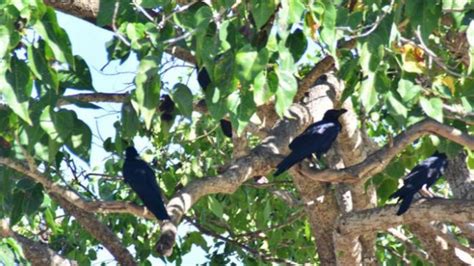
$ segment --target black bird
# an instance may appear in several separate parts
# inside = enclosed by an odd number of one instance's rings
[[[405,177],[403,186],[390,196],[390,198],[398,198],[398,202],[402,202],[396,215],[400,215],[406,212],[410,206],[414,196],[425,184],[427,189],[431,186],[443,175],[448,163],[446,154],[440,153],[436,151],[432,156],[428,158],[412,169],[410,173]]]
[[[149,210],[154,214],[157,219],[162,220],[169,220],[170,218],[162,199],[160,189],[158,185],[153,171],[147,163],[139,158],[137,150],[132,146],[126,149],[125,161],[122,170],[125,182],[129,184],[134,191],[136,192],[147,208]]]
[[[311,125],[301,134],[292,141],[289,145],[291,152],[284,160],[277,165],[277,170],[274,174],[275,177],[279,175],[301,161],[306,158],[311,158],[312,154],[315,153],[319,161],[322,155],[328,151],[335,140],[342,127],[338,120],[339,117],[347,111],[346,109],[332,109],[325,112],[323,119]]]
[[[209,85],[210,85],[211,81],[210,77],[205,67],[202,67],[202,68],[200,71],[199,68],[196,64],[197,71],[198,69],[198,74],[197,76],[199,85],[200,85],[203,90],[206,90]]]

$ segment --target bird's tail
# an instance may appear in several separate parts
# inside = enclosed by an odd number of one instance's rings
[[[281,162],[277,165],[277,169],[273,175],[275,177],[281,174],[290,168],[299,161],[301,160],[298,155],[293,152],[292,152]]]
[[[411,193],[406,195],[402,198],[402,201],[400,205],[400,207],[396,214],[399,215],[401,215],[407,211],[410,206],[412,201],[414,197],[414,195],[415,194]]]
[[[157,219],[162,220],[170,220],[170,216],[169,216],[165,206],[161,198],[156,198],[156,197],[152,199],[149,199],[150,201],[153,200],[153,202],[149,202],[149,204],[146,204],[147,208],[152,212]]]
[[[401,202],[399,210],[397,211],[397,215],[400,215],[406,212],[410,206],[413,199],[414,195],[417,192],[407,187],[402,187],[390,196],[390,198],[398,198],[398,202],[402,201]]]

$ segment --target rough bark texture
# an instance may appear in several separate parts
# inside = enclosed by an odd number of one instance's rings
[[[6,238],[11,237],[15,239],[21,246],[25,255],[26,259],[30,261],[32,265],[36,265],[40,266],[44,265],[57,266],[75,266],[79,264],[75,261],[66,259],[52,250],[45,244],[31,240],[15,232],[10,229],[9,224],[7,220],[0,220],[0,238]]]
[[[336,258],[334,250],[335,248],[332,237],[332,233],[334,229],[335,222],[339,214],[339,208],[334,194],[329,185],[320,182],[309,180],[295,171],[291,171],[295,185],[305,203],[313,202],[305,205],[305,210],[309,218],[313,235],[316,241],[317,251],[321,265],[334,265]],[[309,90],[308,95],[306,99],[308,107],[312,117],[312,123],[321,119],[325,111],[334,107],[333,103],[336,96],[334,89],[328,84],[318,85]],[[334,159],[330,161],[330,167],[336,167]],[[287,152],[288,148],[283,151]]]
[[[305,210],[309,218],[316,242],[318,255],[322,265],[353,265],[374,263],[374,251],[375,229],[382,230],[401,224],[418,222],[411,227],[427,247],[428,252],[438,264],[456,263],[453,250],[436,252],[440,248],[436,241],[437,233],[428,223],[433,220],[454,222],[458,225],[473,221],[474,206],[472,201],[440,200],[419,201],[403,216],[394,215],[398,206],[375,207],[373,188],[365,191],[364,182],[387,166],[391,159],[418,138],[427,134],[437,134],[474,150],[474,137],[430,119],[419,122],[396,137],[392,143],[376,151],[368,137],[358,126],[356,117],[349,103],[344,103],[344,107],[350,111],[342,117],[343,130],[326,159],[330,168],[322,171],[308,168],[304,162],[290,170],[297,188],[306,204]],[[332,77],[325,86],[314,86],[315,81],[334,67],[334,58],[327,56],[319,62],[300,83],[295,101],[299,103],[302,98],[308,96],[309,101],[303,106],[296,104],[290,109],[293,119],[278,120],[271,104],[260,108],[258,113],[264,120],[265,128],[276,125],[262,136],[266,136],[261,144],[246,154],[240,153],[220,175],[205,178],[191,182],[173,196],[167,206],[173,221],[162,224],[162,234],[157,246],[159,253],[170,255],[175,242],[177,227],[185,214],[201,197],[216,193],[233,193],[244,182],[254,176],[268,174],[288,150],[287,144],[310,123],[319,120],[326,109],[340,106],[338,96],[342,90],[342,85]],[[78,194],[52,182],[40,173],[10,159],[0,157],[0,163],[30,177],[44,186],[45,190],[55,198],[65,210],[75,216],[78,222],[104,245],[122,265],[135,265],[133,259],[127,249],[121,245],[117,236],[95,218],[93,213],[103,213],[122,212],[153,219],[146,209],[132,204],[121,202],[87,202]],[[473,200],[472,182],[462,158],[455,157],[450,166],[461,165],[465,168],[451,167],[446,175],[456,197]],[[99,0],[55,1],[48,0],[47,4],[59,10],[95,23],[99,8]],[[104,94],[98,93],[93,95],[71,96],[83,101],[96,101],[123,102],[129,96],[125,94]],[[191,52],[176,46],[167,50],[169,54],[195,65],[195,59]],[[467,118],[474,117],[473,113],[464,113],[445,105],[444,110],[448,117]],[[347,183],[337,187],[336,191],[326,182]],[[68,104],[67,96],[59,104]]]
[[[102,244],[115,258],[121,265],[125,265],[130,266],[137,265],[134,259],[128,250],[121,243],[120,239],[106,226],[95,218],[93,214],[85,211],[73,205],[67,201],[63,199],[60,195],[56,195],[52,194],[53,198],[57,201],[64,210],[74,216],[76,220],[80,223],[84,230],[88,232]]]
[[[454,198],[463,199],[474,200],[474,185],[473,187],[474,178],[467,167],[466,162],[467,154],[463,151],[448,160],[448,167],[444,176],[448,182],[452,191]]]

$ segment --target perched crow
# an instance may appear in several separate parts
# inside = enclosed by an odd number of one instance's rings
[[[158,185],[153,171],[147,163],[139,158],[139,156],[135,148],[132,146],[126,149],[126,155],[124,165],[122,170],[125,182],[129,184],[134,191],[136,192],[147,208],[149,210],[160,220],[165,220],[170,219],[162,199],[160,189]]]
[[[426,184],[426,188],[428,188],[434,184],[440,176],[442,176],[447,166],[447,156],[443,153],[439,153],[436,151],[432,156],[428,158],[411,170],[411,172],[405,177],[403,186],[390,196],[390,198],[398,198],[398,202],[402,201],[399,209],[396,215],[401,215],[407,211],[412,201],[415,194]]]
[[[315,153],[319,161],[322,155],[328,151],[341,129],[341,125],[337,119],[348,110],[343,109],[335,110],[337,109],[332,109],[325,112],[323,119],[311,125],[300,135],[293,140],[289,145],[291,152],[282,162],[278,164],[277,169],[273,176],[277,176],[290,168],[295,164],[301,161],[305,158],[311,158],[312,154]]]

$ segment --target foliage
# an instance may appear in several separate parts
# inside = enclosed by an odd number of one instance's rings
[[[96,25],[117,27],[116,37],[107,44],[108,60],[124,61],[135,53],[140,63],[133,81],[135,86],[123,106],[121,118],[115,122],[116,136],[101,143],[106,151],[116,155],[105,163],[106,174],[116,176],[120,173],[123,149],[136,136],[146,137],[157,150],[151,155],[165,195],[170,196],[179,188],[192,180],[214,175],[230,158],[232,143],[216,128],[221,118],[228,117],[238,134],[247,134],[253,146],[261,140],[244,130],[261,105],[272,103],[278,116],[284,116],[296,95],[299,79],[317,62],[329,55],[335,58],[338,77],[345,81],[344,98],[351,99],[370,135],[382,145],[426,115],[449,125],[472,132],[472,128],[443,115],[443,105],[459,106],[466,112],[472,111],[474,96],[472,73],[474,44],[473,1],[436,0],[390,1],[379,0],[359,1],[251,0],[240,3],[224,0],[212,1],[212,7],[203,2],[179,9],[181,1],[143,0],[139,9],[128,1],[120,0],[117,14],[113,14],[116,1],[101,1]],[[137,197],[120,181],[92,178],[85,182],[65,177],[72,155],[89,162],[92,140],[92,130],[72,111],[64,108],[62,101],[67,92],[77,90],[94,93],[89,67],[81,57],[73,54],[68,36],[58,24],[54,10],[40,1],[30,0],[6,1],[0,3],[0,99],[4,103],[0,109],[1,140],[15,145],[0,147],[0,156],[24,159],[20,146],[32,155],[50,179],[73,188],[88,199],[137,201]],[[290,208],[266,189],[244,184],[235,194],[210,196],[198,202],[189,215],[209,231],[233,240],[208,242],[199,233],[190,233],[180,240],[179,246],[167,260],[179,263],[195,244],[209,252],[209,259],[224,262],[228,256],[235,256],[246,264],[260,264],[265,260],[256,256],[251,250],[300,263],[317,261],[314,242],[306,219],[300,219],[282,228],[256,235],[238,236],[282,224],[303,207]],[[88,234],[46,194],[42,186],[11,170],[0,167],[0,218],[8,217],[23,235],[38,240],[41,225],[49,228],[49,246],[65,256],[87,264],[97,258],[98,242]],[[382,173],[369,181],[377,188],[379,204],[384,204],[405,172],[436,148],[454,155],[460,147],[434,137],[426,137],[409,147]],[[158,233],[154,222],[123,214],[99,216],[122,240],[125,245],[135,247],[137,261],[149,264],[150,256],[158,256],[153,249]],[[184,83],[164,84],[159,75],[165,68],[164,52],[175,46],[193,52],[198,66],[206,68],[213,82],[205,91],[192,90]],[[406,252],[393,238],[383,233],[379,238],[377,249],[378,258],[390,264],[400,263],[400,258],[394,255]],[[158,108],[163,91],[169,92],[177,108],[171,121],[165,121]],[[7,263],[20,257],[19,248],[7,240],[0,243],[0,259]],[[278,182],[272,189],[285,189],[298,198],[297,191],[291,182]],[[209,113],[192,112],[191,105],[205,98]],[[70,103],[80,108],[94,108],[89,103],[71,99]],[[411,256],[410,260],[421,263],[421,259]],[[348,47],[349,39],[356,42]]]

